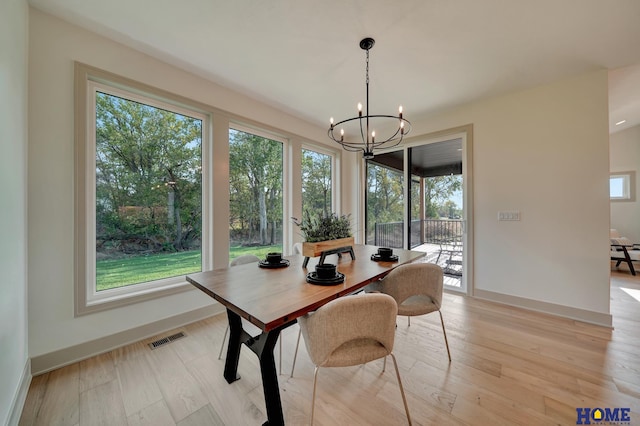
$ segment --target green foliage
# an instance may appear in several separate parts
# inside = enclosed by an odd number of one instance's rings
[[[404,209],[403,189],[404,181],[403,172],[369,161],[367,167],[367,241],[374,241],[375,223],[398,223],[404,221]],[[425,213],[426,218],[438,218],[442,217],[455,218],[462,215],[462,206],[458,206],[450,199],[462,190],[462,175],[447,175],[445,176],[430,177],[424,179]],[[412,181],[410,209],[412,220],[420,219],[420,179],[414,177]]]
[[[454,194],[462,189],[462,175],[446,175],[444,176],[432,177],[424,179],[425,185],[425,195],[426,217],[431,218],[449,217],[460,214],[461,210],[456,208],[449,199]]]
[[[283,157],[283,148],[280,142],[252,134],[231,129],[229,133],[230,213],[230,231],[232,240],[236,243],[249,244],[269,245],[281,240],[283,193],[282,195]]]
[[[307,210],[319,212],[326,216],[332,211],[331,199],[332,195],[331,191],[332,187],[332,162],[331,156],[310,150],[302,149],[302,204],[303,210]]]
[[[303,219],[292,218],[293,222],[298,226],[306,242],[316,242],[351,237],[351,226],[350,215],[343,215],[339,216],[334,213],[327,215],[312,217],[307,209],[305,210]]]
[[[201,120],[103,93],[97,93],[96,100],[96,230],[98,251],[108,248],[119,253],[178,251],[199,248],[201,235],[201,152],[202,124]]]
[[[403,221],[403,176],[401,172],[369,162],[367,168],[368,177],[367,182],[368,191],[367,196],[367,235],[372,234],[375,223],[380,223],[399,222]]]

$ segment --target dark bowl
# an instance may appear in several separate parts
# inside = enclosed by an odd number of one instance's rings
[[[315,270],[316,274],[319,279],[331,279],[335,277],[336,275],[336,265],[334,264],[318,264],[320,265],[316,265]]]
[[[276,264],[281,262],[282,260],[282,253],[278,252],[270,252],[272,253],[267,253],[266,258],[267,262],[269,263]]]
[[[390,258],[393,254],[393,249],[389,248],[378,248],[378,255],[382,258]]]

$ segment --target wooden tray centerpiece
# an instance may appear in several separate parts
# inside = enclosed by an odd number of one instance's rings
[[[326,216],[316,217],[312,217],[307,210],[302,221],[292,217],[294,222],[300,229],[305,240],[302,245],[302,255],[306,257],[303,263],[303,267],[306,268],[310,257],[320,257],[319,264],[322,264],[326,256],[332,254],[337,254],[340,258],[342,253],[349,253],[354,260],[355,256],[353,250],[354,238],[351,233],[350,215],[337,216],[334,212]]]

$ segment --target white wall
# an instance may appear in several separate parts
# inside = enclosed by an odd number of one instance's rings
[[[28,11],[26,0],[5,0],[0,3],[0,94],[0,180],[0,272],[0,361],[0,425],[14,423],[23,403],[20,396],[21,386],[28,385],[29,379],[27,333],[27,210],[26,200],[27,182],[27,85]]]
[[[609,311],[609,277],[610,273],[608,231],[609,223],[608,180],[608,93],[607,70],[602,70],[470,105],[426,118],[413,125],[417,134],[473,123],[474,221],[475,290],[489,297],[501,295],[532,300],[560,306],[553,310],[562,313],[564,307],[604,314],[595,316],[606,322]],[[520,222],[498,222],[497,213],[502,210],[518,210],[522,214]]]
[[[635,192],[635,201],[619,201],[611,202],[611,228],[617,229],[621,235],[625,236],[635,242],[640,242],[640,195],[638,192],[640,189],[640,126],[636,126],[631,128],[611,134],[610,137],[610,172],[636,171]]]
[[[31,358],[36,357],[115,334],[210,305],[212,301],[196,290],[112,310],[74,318],[73,300],[74,243],[73,228],[74,208],[73,191],[74,145],[73,98],[74,60],[181,95],[226,111],[283,129],[313,141],[326,138],[325,131],[224,88],[46,14],[32,8],[30,12],[29,81],[30,110],[29,131],[29,243],[29,341]],[[227,196],[222,193],[216,197],[214,237],[219,260],[228,255],[228,218]],[[215,143],[214,186],[224,192],[228,186],[225,147]],[[227,122],[223,116],[214,126],[214,140],[226,140]]]

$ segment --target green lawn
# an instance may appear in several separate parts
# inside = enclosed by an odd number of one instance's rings
[[[282,252],[282,245],[274,245],[270,246],[243,247],[230,247],[230,261],[239,256],[246,254],[253,254],[263,259],[266,258],[266,254],[270,252]]]
[[[164,278],[187,275],[201,270],[201,251],[187,251],[177,253],[145,255],[109,260],[100,260],[96,262],[96,282],[98,291],[130,285]],[[265,258],[267,252],[282,251],[282,245],[246,247],[230,247],[230,260],[244,254],[254,254],[261,258]]]

